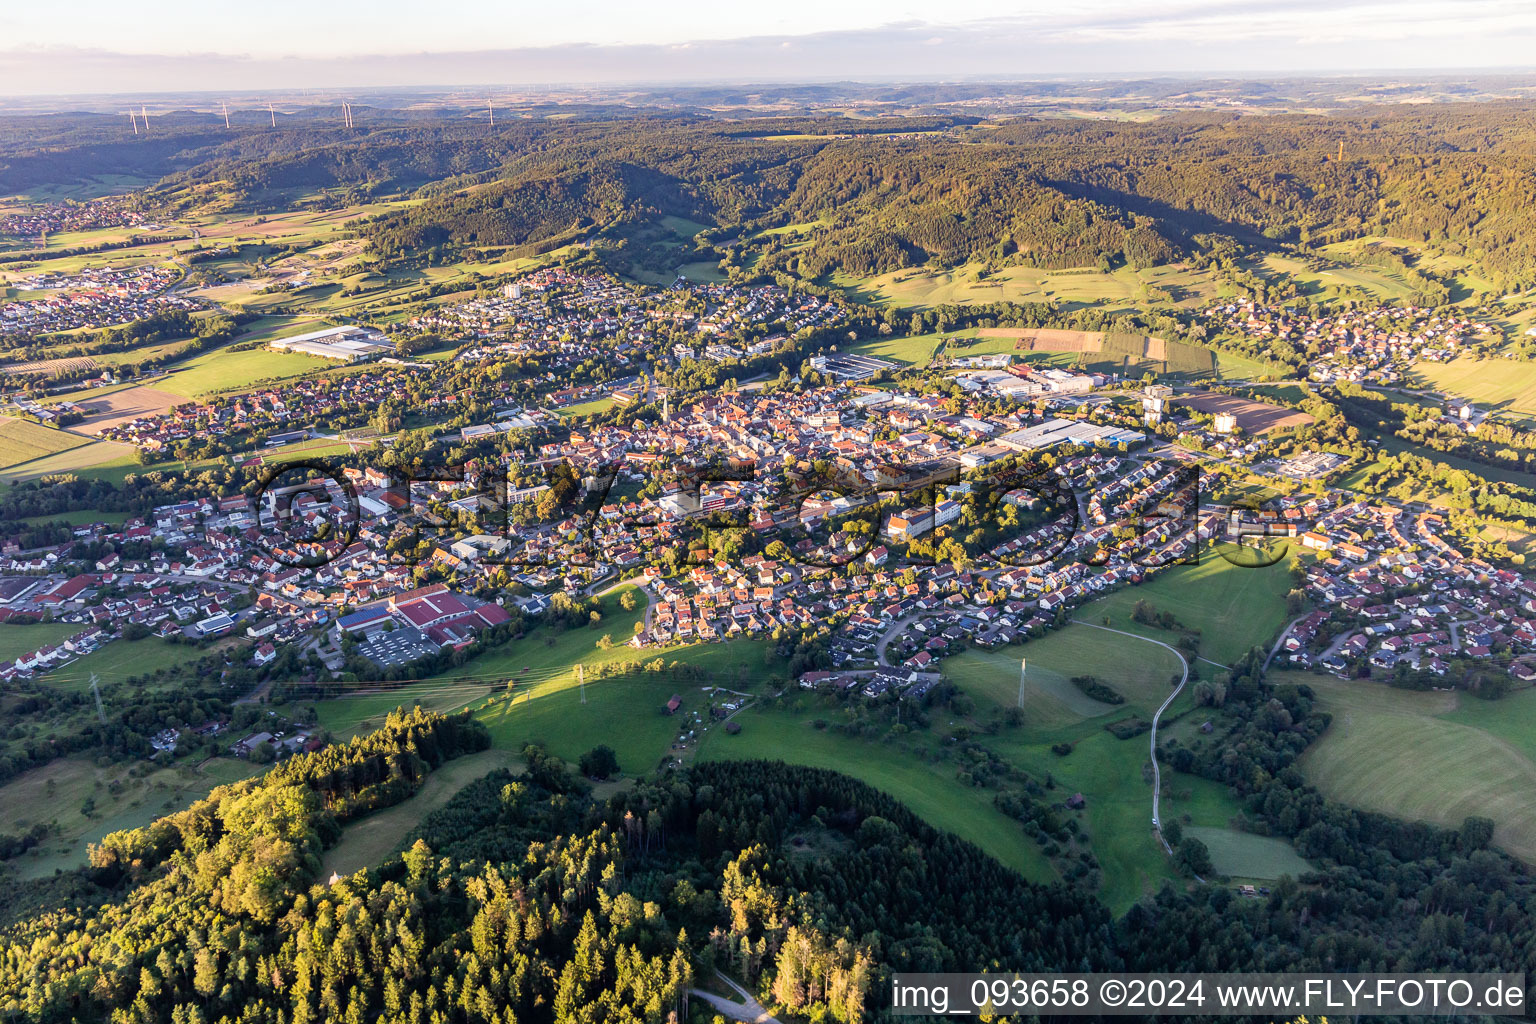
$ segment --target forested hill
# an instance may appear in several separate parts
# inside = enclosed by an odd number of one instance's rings
[[[788,123],[753,137],[717,123],[570,126],[571,136],[545,135],[535,154],[510,161],[494,181],[469,187],[373,224],[368,232],[385,252],[420,244],[516,244],[678,215],[727,228],[815,224],[794,252],[771,252],[762,269],[785,268],[811,279],[832,268],[863,275],[932,261],[951,266],[974,260],[1051,267],[1164,263],[1207,248],[1217,235],[1249,243],[1310,245],[1377,235],[1404,237],[1477,259],[1502,288],[1536,285],[1536,215],[1527,199],[1536,187],[1536,135],[1527,112],[1510,105],[1470,105],[1332,117],[1235,118],[1205,114],[1170,117],[1138,125],[1018,120],[995,127],[965,126],[903,133],[901,121],[881,122],[891,135],[832,138],[785,134]]]
[[[33,119],[0,154],[0,189],[115,170],[164,177],[155,198],[175,211],[221,190],[227,203],[342,185],[358,197],[408,191],[427,201],[363,225],[376,250],[389,256],[451,246],[543,246],[634,231],[673,215],[718,228],[713,240],[765,258],[757,267],[815,277],[832,268],[866,274],[926,263],[1044,266],[1150,265],[1208,251],[1220,235],[1257,245],[1309,245],[1377,235],[1400,237],[1476,260],[1498,288],[1536,285],[1536,131],[1528,107],[1514,102],[1375,109],[1331,116],[1176,114],[1139,124],[1019,117],[981,125],[962,118],[704,118],[692,114],[515,119],[492,128],[458,118],[429,123],[411,117],[348,130],[313,120],[262,130],[176,122],[143,136],[111,137],[122,130]],[[757,234],[759,228],[803,224],[805,237],[791,250]]]
[[[1182,755],[1183,766],[1231,784],[1254,819],[1290,836],[1325,871],[1303,885],[1283,878],[1268,900],[1242,900],[1224,885],[1162,890],[1118,921],[1081,886],[1030,884],[961,838],[934,830],[893,799],[838,773],[771,762],[705,763],[640,782],[600,803],[563,762],[527,747],[524,772],[492,771],[421,822],[402,853],[330,885],[320,880],[317,855],[348,818],[408,796],[434,764],[485,744],[485,732],[466,717],[397,711],[376,734],[287,762],[261,779],[222,788],[188,810],[104,841],[75,891],[0,931],[0,1013],[28,1021],[213,1022],[642,1022],[688,1019],[689,990],[717,969],[738,977],[787,1013],[846,1024],[884,1018],[892,970],[1509,970],[1532,966],[1533,884],[1518,865],[1485,848],[1492,824],[1471,819],[1459,835],[1328,806],[1302,785],[1291,762],[1321,726],[1304,687],[1272,690],[1234,679],[1234,699],[1255,702],[1227,734]]]

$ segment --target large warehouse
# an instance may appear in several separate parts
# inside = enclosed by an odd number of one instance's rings
[[[317,332],[276,340],[270,343],[271,348],[284,351],[300,352],[320,357],[348,362],[362,361],[378,357],[392,351],[393,347],[380,332],[370,328],[354,326],[328,328]]]

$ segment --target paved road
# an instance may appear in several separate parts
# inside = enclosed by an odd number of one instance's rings
[[[742,1002],[738,1003],[698,988],[690,989],[690,995],[704,1000],[729,1019],[752,1024],[780,1024],[779,1020],[773,1016],[746,990],[731,979],[717,971],[715,976],[742,997]]]
[[[1307,616],[1301,615],[1289,622],[1282,631],[1273,644],[1264,663],[1263,669],[1267,672],[1273,659],[1278,652],[1282,644],[1294,627]]]
[[[1152,821],[1160,842],[1171,857],[1172,849],[1162,835],[1160,827],[1160,771],[1156,751],[1157,732],[1161,716],[1182,691],[1189,678],[1189,665],[1183,654],[1171,645],[1136,634],[1079,620],[1073,618],[1073,622],[1157,645],[1171,652],[1179,659],[1183,672],[1179,683],[1154,714],[1150,735],[1150,749],[1151,761],[1154,772],[1154,783]]]

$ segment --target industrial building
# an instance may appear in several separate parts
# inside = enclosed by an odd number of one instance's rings
[[[324,330],[273,341],[269,345],[274,350],[296,352],[350,363],[372,359],[393,351],[393,347],[380,332],[371,328],[356,326],[328,328]]]

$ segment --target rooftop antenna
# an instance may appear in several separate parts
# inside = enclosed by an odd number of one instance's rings
[[[577,672],[580,689],[580,703],[584,705],[586,704],[584,685],[584,664],[577,663]]]
[[[273,110],[273,106],[269,101],[269,116],[271,119],[271,127],[275,128],[275,111]]]
[[[90,685],[95,698],[98,714],[99,721],[104,725],[105,721],[104,711],[98,687],[98,677],[96,673],[92,673],[90,679]]]
[[[221,105],[225,124],[227,130],[230,128],[229,117],[227,109],[227,103],[221,101]]]
[[[137,137],[139,133],[136,114],[130,108],[128,112],[129,113],[134,133]]]

